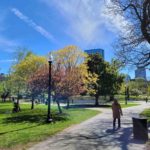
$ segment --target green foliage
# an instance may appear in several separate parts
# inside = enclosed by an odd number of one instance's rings
[[[94,74],[91,75],[87,70],[87,66],[84,62],[87,55],[86,53],[85,53],[77,47],[72,45],[71,45],[64,47],[64,48],[54,52],[54,57],[53,68],[52,73],[53,71],[53,78],[52,76],[53,82],[53,89],[56,96],[64,97],[67,99],[72,96],[77,95],[81,93],[87,92],[94,93],[96,92],[88,86],[90,82],[90,86],[92,86],[92,84],[96,83],[97,76]]]
[[[24,54],[22,51],[19,53],[18,54],[18,63],[14,64],[12,67],[11,71],[11,76],[10,83],[12,91],[14,94],[18,95],[26,91],[27,89],[27,80],[32,77],[37,70],[42,66],[44,66],[47,62],[45,57],[35,55],[31,52],[28,52]]]
[[[10,86],[10,81],[9,83],[10,79],[10,76],[9,75],[5,75],[3,79],[3,80],[0,81],[0,96],[4,95],[3,96],[8,94],[6,93],[10,93],[7,95],[10,96],[11,89]],[[6,98],[7,98],[7,97],[6,96]]]
[[[130,94],[134,96],[138,96],[143,94],[142,93],[140,90],[136,89],[130,89]]]
[[[0,82],[0,96],[4,91],[4,83],[2,82]]]
[[[140,114],[147,117],[148,119],[149,124],[150,122],[150,109],[146,109]]]
[[[33,54],[33,52],[32,51],[25,48],[18,48],[14,53],[14,59],[16,60],[15,64],[18,64],[27,57]]]
[[[63,64],[63,68],[64,66],[66,70],[71,69],[78,66],[84,62],[84,58],[86,57],[86,53],[85,53],[80,49],[76,46],[72,45],[68,45],[70,46],[67,46],[62,49],[58,50],[54,52],[53,51],[54,59],[54,64],[55,62],[57,63],[59,62],[62,66]]]
[[[111,64],[109,65],[107,69],[108,69],[107,75],[107,79],[105,80],[107,80],[107,84],[104,86],[108,87],[107,92],[106,90],[106,94],[108,93],[109,95],[113,95],[118,94],[119,91],[121,87],[125,76],[124,75],[119,73],[119,70],[120,66],[118,61],[116,60],[112,60]]]
[[[148,95],[150,96],[150,85],[148,85],[147,94]]]
[[[118,67],[119,69],[117,61],[113,60],[111,64],[108,64],[110,63],[104,61],[100,54],[92,54],[90,55],[89,56],[87,62],[89,72],[94,73],[98,76],[97,83],[93,87],[96,91],[95,97],[96,99],[96,105],[98,105],[98,99],[100,95],[108,95],[112,96],[118,92],[120,88],[124,78],[124,76],[119,74]]]
[[[138,78],[134,80],[133,80],[128,83],[129,85],[130,90],[130,94],[134,94],[132,93],[137,92],[140,94],[147,94],[148,92],[148,82],[143,79],[139,78]]]

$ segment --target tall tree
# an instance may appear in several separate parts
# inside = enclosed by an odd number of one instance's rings
[[[96,84],[92,86],[95,90],[96,91],[94,95],[95,97],[95,105],[98,106],[99,104],[99,97],[102,95],[110,95],[113,99],[114,94],[116,94],[119,90],[123,81],[123,76],[119,74],[118,69],[118,63],[115,63],[114,60],[111,66],[108,62],[105,62],[103,58],[102,58],[100,54],[91,54],[88,59],[87,62],[88,68],[90,73],[91,71],[92,75],[94,73],[98,76],[97,79]]]
[[[0,95],[2,99],[2,102],[5,102],[8,97],[10,98],[11,91],[9,81],[10,79],[8,75],[2,75],[1,79],[0,80]]]
[[[94,95],[95,97],[95,105],[98,106],[99,104],[99,96],[104,94],[103,91],[104,87],[103,89],[103,83],[104,79],[103,81],[105,75],[104,75],[106,70],[107,64],[108,63],[105,63],[102,57],[100,56],[102,55],[96,54],[93,54],[89,55],[87,62],[88,70],[92,75],[93,73],[97,74],[98,78],[96,84],[93,85],[93,89],[95,89],[95,91],[96,91]]]
[[[120,90],[125,76],[124,75],[119,73],[120,66],[120,62],[119,62],[116,60],[112,60],[110,64],[109,66],[108,64],[106,76],[108,78],[104,79],[106,80],[106,84],[104,85],[108,88],[105,89],[108,89],[104,92],[106,92],[106,95],[110,95],[110,100],[113,100],[114,99],[114,95],[117,94],[118,94],[119,90]]]
[[[88,92],[92,93],[96,92],[90,86],[86,86],[90,83],[91,86],[96,82],[97,76],[94,74],[92,75],[88,73],[86,64],[84,63],[86,54],[85,54],[75,46],[69,46],[55,52],[54,53],[54,59],[52,65],[52,90],[53,96],[59,106],[59,99],[64,97],[67,101],[67,106],[69,106],[69,98],[72,96],[77,95],[83,92],[84,91],[90,91]],[[48,66],[43,67],[45,68],[42,67],[35,73],[33,77],[30,78],[29,83],[29,87],[39,92],[40,94],[39,90],[43,91],[45,90],[46,91],[48,87],[48,79],[49,75],[48,70]]]
[[[128,22],[123,28],[127,30],[123,34],[119,34],[119,39],[116,43],[115,45],[116,53],[118,57],[124,64],[128,64],[137,65],[142,67],[145,66],[149,66],[150,62],[150,1],[148,0],[112,0],[108,2],[109,9],[107,10],[111,9],[111,12],[117,15],[119,14],[120,15],[124,17]]]
[[[30,93],[32,100],[32,102],[31,109],[35,108],[34,107],[34,101],[36,97],[43,94],[43,96],[46,91],[47,93],[48,85],[48,75],[49,77],[48,70],[48,65],[43,65],[45,66],[42,66],[35,71],[35,73],[30,76],[27,81],[28,92]]]
[[[138,92],[136,93],[147,94],[148,90],[148,82],[141,78],[136,78],[136,79],[129,82],[129,87],[131,90],[130,89],[130,94],[134,93]]]
[[[54,63],[60,64],[59,65],[59,69],[60,67],[62,71],[63,70],[64,79],[60,81],[62,81],[61,86],[64,87],[60,89],[63,90],[60,92],[62,96],[66,98],[67,100],[67,106],[69,106],[69,97],[71,97],[73,95],[79,94],[81,89],[80,90],[82,83],[81,79],[82,77],[80,67],[80,65],[84,62],[86,55],[84,52],[77,47],[72,45],[68,46],[67,46],[62,49],[58,50],[59,51],[54,52]]]
[[[42,66],[46,64],[47,62],[45,57],[39,56],[32,54],[28,54],[30,55],[26,55],[26,57],[25,57],[18,63],[12,66],[12,72],[11,77],[13,87],[14,86],[13,90],[14,88],[14,93],[17,93],[18,97],[19,100],[19,94],[20,96],[21,92],[25,92],[27,89],[27,82],[29,78],[33,76],[36,71]],[[31,94],[32,98],[32,107],[30,108],[33,108],[34,104],[34,93],[32,96]],[[30,93],[32,94],[32,92]]]

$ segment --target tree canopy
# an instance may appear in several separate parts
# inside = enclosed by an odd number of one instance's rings
[[[114,94],[116,94],[120,88],[123,81],[124,76],[119,74],[118,69],[118,65],[115,64],[119,64],[113,61],[112,64],[108,64],[110,63],[104,61],[100,54],[92,54],[90,55],[89,56],[87,62],[89,72],[94,73],[98,76],[97,79],[96,83],[93,87],[95,90],[96,91],[94,95],[95,97],[95,105],[98,105],[99,96],[103,95],[107,95],[114,96]]]
[[[112,13],[118,14],[125,18],[127,21],[126,25],[123,26],[125,32],[121,34],[118,33],[119,37],[119,38],[115,45],[116,54],[119,60],[124,64],[130,64],[143,67],[145,66],[149,66],[150,62],[150,1],[148,0],[111,0],[108,6]]]

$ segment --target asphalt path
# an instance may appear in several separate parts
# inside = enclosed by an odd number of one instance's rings
[[[116,128],[114,131],[112,124],[112,110],[107,108],[90,108],[92,109],[96,109],[102,111],[102,113],[82,123],[68,128],[63,131],[62,132],[51,137],[46,140],[39,143],[28,149],[31,150],[145,150],[146,148],[145,143],[147,142],[139,140],[135,140],[133,137],[132,130],[133,130],[132,117],[138,114],[144,110],[146,108],[150,108],[150,103],[148,103],[142,102],[141,105],[132,107],[126,108],[123,109],[123,115],[121,119],[121,128],[119,129]]]

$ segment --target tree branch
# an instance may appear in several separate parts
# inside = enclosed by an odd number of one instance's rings
[[[139,20],[142,22],[142,19],[137,10],[136,6],[132,4],[130,4],[124,8],[123,11],[125,11],[130,7],[132,7],[134,10]]]

